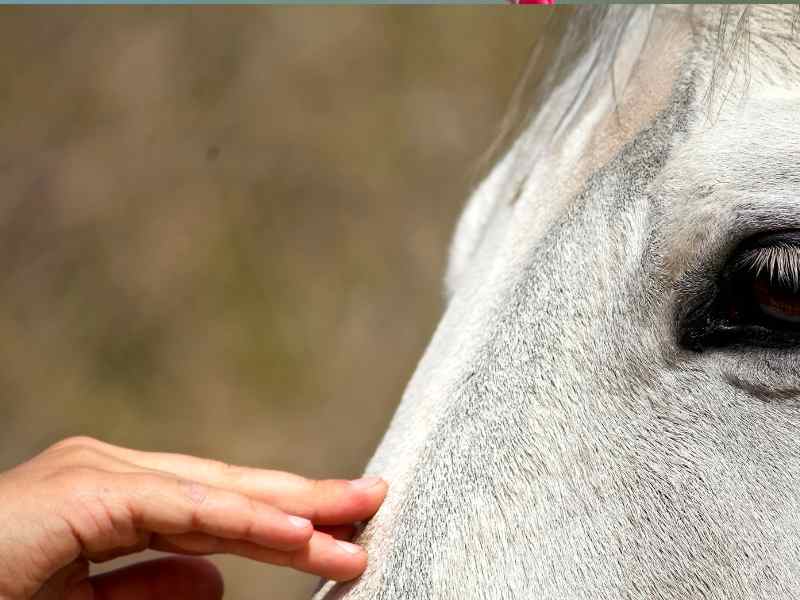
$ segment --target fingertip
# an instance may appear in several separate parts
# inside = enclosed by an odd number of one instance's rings
[[[387,481],[380,477],[366,477],[354,480],[348,482],[351,488],[361,495],[365,495],[373,501],[382,501],[387,494],[389,485]]]
[[[340,562],[340,572],[334,573],[331,579],[338,581],[349,581],[361,575],[366,568],[368,560],[366,551],[361,546],[342,540],[336,539],[335,544],[340,554],[347,557]]]
[[[355,497],[359,520],[364,520],[372,516],[378,509],[387,495],[388,489],[388,483],[383,479],[379,477],[365,477],[360,479],[349,481],[348,484]]]
[[[257,526],[249,529],[248,533],[243,539],[257,544],[264,547],[287,552],[295,551],[306,545],[313,536],[314,528],[310,520],[302,517],[285,513],[273,507],[267,507],[261,515]]]
[[[317,531],[327,534],[336,539],[348,541],[352,540],[358,528],[354,525],[321,526],[316,527]]]
[[[336,581],[348,581],[361,575],[367,567],[367,553],[362,547],[342,540],[338,540],[322,532],[316,531],[311,541],[306,548],[296,553],[292,562],[294,568]]]
[[[349,581],[358,577],[365,571],[368,560],[367,554],[363,547],[347,541],[337,539],[325,534],[321,534],[315,539],[318,564],[314,571],[325,578],[342,582]]]
[[[294,529],[296,534],[304,538],[306,543],[310,539],[313,533],[313,524],[309,519],[294,515],[288,515],[288,520],[290,524]]]
[[[314,533],[314,528],[312,522],[308,519],[294,515],[288,515],[287,519],[291,527],[290,536],[283,549],[291,551],[301,548],[307,544],[311,539]]]
[[[363,549],[359,546],[355,544],[351,543],[347,541],[337,539],[335,542],[336,546],[342,551],[351,556],[357,556],[363,553]]]
[[[314,493],[307,501],[310,507],[301,513],[306,516],[310,516],[315,525],[338,525],[349,524],[369,519],[375,514],[386,496],[388,489],[388,483],[380,477],[365,477],[354,480],[332,479],[317,481],[314,486]]]
[[[348,482],[350,486],[358,490],[370,490],[375,487],[380,485],[382,486],[386,486],[386,482],[380,477],[368,476],[369,477],[364,477],[354,480]]]

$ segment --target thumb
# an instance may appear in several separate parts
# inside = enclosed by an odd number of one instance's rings
[[[50,577],[35,594],[31,600],[60,600],[64,599],[73,600],[91,600],[91,596],[82,596],[75,593],[81,588],[80,584],[86,581],[89,573],[89,563],[84,559],[79,559],[61,569]]]
[[[208,560],[199,558],[179,557],[170,557],[141,563],[90,578],[77,585],[71,592],[66,595],[67,600],[220,600],[223,595],[223,580],[217,568]]]

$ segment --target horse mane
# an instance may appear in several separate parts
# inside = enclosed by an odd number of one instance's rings
[[[647,46],[656,16],[666,13],[688,17],[695,35],[704,37],[710,53],[711,73],[702,97],[709,112],[718,111],[736,88],[742,93],[746,92],[751,76],[751,54],[755,51],[766,52],[782,43],[797,44],[800,30],[800,5],[780,6],[770,5],[771,17],[762,11],[755,25],[753,5],[680,6],[668,5],[596,5],[592,6],[550,8],[543,34],[535,44],[523,73],[514,91],[496,137],[480,163],[485,166],[491,165],[544,110],[559,110],[560,114],[550,120],[550,131],[545,133],[553,141],[574,123],[595,85],[603,79],[610,83],[617,110],[628,80],[618,81],[614,68],[622,46],[635,23],[644,20],[647,31],[640,53]],[[565,106],[549,107],[547,100],[556,88],[581,64],[585,65],[584,76],[575,89],[575,94]],[[785,47],[778,52],[786,56]]]

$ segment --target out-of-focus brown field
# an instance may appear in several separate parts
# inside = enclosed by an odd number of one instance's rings
[[[480,158],[490,145],[543,22],[544,10],[436,7],[232,8],[4,9],[0,11],[0,212],[0,469],[8,468],[62,437],[78,433],[137,448],[192,453],[240,464],[290,470],[314,477],[352,477],[360,472],[378,442],[442,310],[441,285],[449,237],[461,208],[480,171]],[[307,598],[316,578],[223,556],[228,599]]]

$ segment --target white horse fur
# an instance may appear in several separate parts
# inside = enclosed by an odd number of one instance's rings
[[[549,90],[529,125],[471,198],[455,234],[447,276],[448,308],[367,471],[391,483],[387,501],[359,538],[370,551],[369,568],[359,580],[346,584],[325,583],[316,597],[327,600],[464,599],[608,600],[627,599],[797,599],[800,590],[800,347],[737,343],[692,349],[681,342],[681,322],[703,289],[714,295],[720,272],[736,246],[754,234],[800,229],[800,36],[795,36],[795,7],[616,7],[578,12],[548,81]],[[774,268],[798,272],[797,253]],[[765,257],[753,263],[769,269],[775,258]]]

